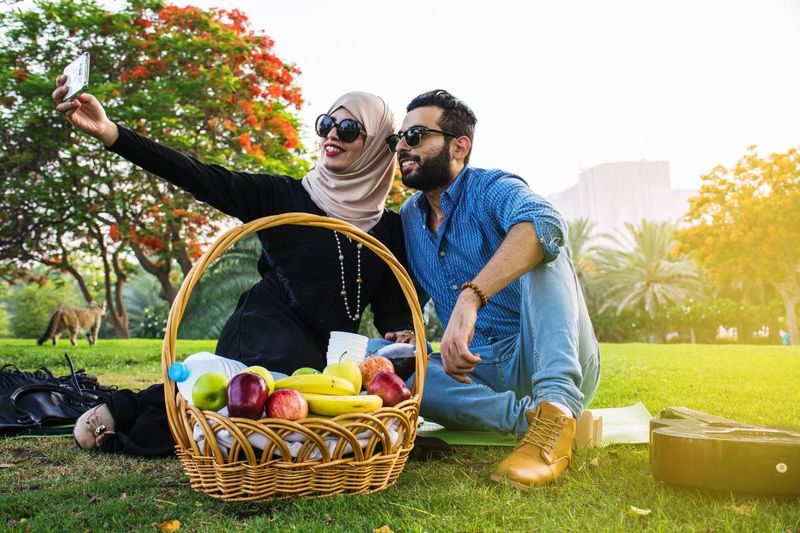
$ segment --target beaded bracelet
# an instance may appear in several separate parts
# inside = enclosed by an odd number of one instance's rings
[[[466,288],[470,288],[477,294],[479,298],[481,303],[480,307],[484,307],[488,303],[488,299],[480,288],[472,282],[468,281],[461,284],[460,290],[462,291]]]

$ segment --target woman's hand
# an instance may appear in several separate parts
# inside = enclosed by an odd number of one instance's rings
[[[64,98],[67,94],[68,88],[65,84],[68,78],[64,75],[60,75],[57,79],[56,88],[51,95],[56,104],[56,110],[64,114],[71,124],[77,129],[103,142],[107,146],[111,146],[119,136],[118,127],[108,119],[102,106],[94,96],[86,93],[80,95],[76,98],[69,102],[64,102]]]
[[[411,330],[401,330],[403,331],[389,332],[385,333],[385,339],[393,341],[396,343],[406,343],[415,344],[416,340],[415,337],[415,333]]]

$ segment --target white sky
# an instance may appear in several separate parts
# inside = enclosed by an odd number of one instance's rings
[[[386,99],[400,124],[407,102],[419,93],[436,88],[447,89],[471,106],[478,118],[472,165],[498,167],[523,175],[535,191],[545,194],[562,190],[577,181],[578,170],[605,162],[642,159],[670,161],[673,187],[698,187],[699,177],[717,164],[732,165],[752,143],[764,154],[800,145],[800,1],[796,0],[552,0],[548,1],[464,0],[349,1],[297,0],[195,0],[176,3],[240,9],[248,15],[254,28],[274,38],[276,52],[284,61],[296,63],[304,72],[299,81],[307,100],[301,114],[307,127],[307,144],[313,147],[313,119],[339,95],[352,89],[373,92]]]

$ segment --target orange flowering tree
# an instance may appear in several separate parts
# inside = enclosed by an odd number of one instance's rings
[[[98,0],[41,0],[28,11],[18,9],[0,13],[0,169],[5,181],[0,197],[0,266],[5,274],[22,275],[34,262],[72,273],[88,302],[94,299],[75,258],[92,256],[104,267],[108,316],[120,336],[127,336],[127,318],[121,289],[135,262],[159,280],[161,298],[171,303],[181,280],[225,221],[224,215],[194,200],[190,195],[103,150],[95,140],[74,131],[56,111],[50,97],[56,76],[81,49],[91,52],[90,92],[100,100],[111,119],[202,161],[248,171],[302,176],[308,168],[299,140],[297,112],[303,101],[296,79],[299,69],[275,56],[272,39],[251,29],[246,17],[239,11],[164,5],[160,0],[131,0],[118,11],[111,12]]]
[[[399,168],[396,171],[392,182],[392,186],[386,198],[386,207],[395,211],[398,211],[402,205],[414,192],[403,184],[401,174]]]
[[[745,155],[731,169],[719,165],[702,178],[703,183],[698,196],[692,199],[687,219],[691,225],[680,233],[681,247],[696,256],[712,278],[724,284],[734,284],[740,280],[766,283],[776,290],[783,302],[792,344],[798,344],[797,306],[800,301],[800,193],[800,151],[794,148],[784,153],[776,153],[765,158],[758,155],[754,147],[750,147]]]

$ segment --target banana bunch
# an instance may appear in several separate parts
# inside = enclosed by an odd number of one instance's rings
[[[309,393],[329,395],[355,395],[356,391],[352,383],[345,379],[337,376],[321,374],[309,374],[303,375],[291,376],[275,381],[275,389],[293,389],[303,393]]]
[[[378,395],[359,395],[352,382],[341,377],[327,374],[306,374],[286,377],[275,382],[275,389],[293,389],[301,392],[307,401],[311,413],[326,416],[336,416],[349,413],[366,413],[383,406],[383,400]]]
[[[303,393],[308,403],[310,412],[321,415],[330,416],[336,416],[349,413],[365,413],[381,407],[383,403],[381,398],[376,395],[328,395],[309,393]]]

